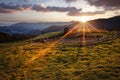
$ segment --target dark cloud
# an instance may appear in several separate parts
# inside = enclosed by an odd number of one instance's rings
[[[38,12],[49,12],[49,10],[41,4],[37,5],[33,5],[32,7],[32,10],[34,10]]]
[[[106,12],[102,11],[90,12],[82,12],[82,9],[78,9],[75,7],[63,7],[49,6],[45,7],[43,4],[35,5],[37,4],[33,5],[14,5],[8,4],[0,3],[0,13],[14,13],[20,11],[26,10],[30,9],[28,10],[33,10],[39,12],[55,12],[53,11],[58,12],[67,12],[67,15],[70,16],[80,16],[87,15],[88,16],[100,14],[104,14]]]
[[[21,10],[21,5],[15,5],[13,6],[9,4],[0,3],[0,8],[6,9],[17,10]]]
[[[43,12],[50,12],[54,11],[59,12],[70,12],[68,13],[73,12],[77,12],[82,10],[80,9],[78,9],[74,7],[54,7],[56,6],[50,7],[52,6],[45,7],[41,5],[33,5],[32,10]]]
[[[66,15],[73,16],[92,16],[100,14],[104,14],[106,12],[104,11],[97,11],[95,12],[70,12]]]
[[[120,9],[120,0],[86,0],[90,5],[98,7],[102,7],[106,10],[115,10]]]
[[[54,12],[52,11],[61,12],[67,12],[71,14],[77,12],[81,11],[83,9],[78,9],[74,7],[61,7],[49,6],[45,7],[43,4],[35,5],[31,6],[33,5],[12,5],[8,4],[0,3],[0,13],[11,13],[19,11],[27,10],[28,9],[33,10],[39,12]]]
[[[14,12],[26,10],[31,8],[31,5],[21,5],[17,4],[19,5],[14,5],[2,3],[0,3],[0,13],[14,13]]]
[[[102,11],[88,12],[84,12],[80,11],[82,12],[77,11],[73,11],[68,13],[67,15],[72,16],[86,16],[84,15],[88,16],[92,16],[100,14],[104,14],[108,11],[110,11],[119,10],[120,8],[120,3],[119,5],[120,1],[120,0],[84,0],[86,1],[92,6],[94,6],[98,8],[102,7],[104,10]],[[67,0],[71,2],[74,1],[78,1],[76,0]]]
[[[80,9],[78,9],[75,7],[63,7],[49,6],[45,6],[42,4],[37,5],[37,4],[32,5],[26,4],[21,4],[23,5],[17,4],[16,4],[8,3],[10,4],[0,3],[0,13],[12,13],[20,11],[29,10],[27,9],[39,12],[55,12],[53,11],[58,12],[66,12],[68,16],[86,16],[84,15],[88,16],[92,16],[95,15],[102,14],[106,13],[106,11],[119,9],[120,8],[120,4],[119,6],[118,3],[120,0],[112,0],[114,1],[110,0],[103,0],[105,1],[101,0],[86,0],[90,5],[98,7],[102,7],[105,9],[102,11],[88,12],[82,12],[82,11],[81,7]],[[67,2],[71,2],[76,1],[78,0],[64,0]],[[112,5],[109,4],[111,3]],[[28,1],[30,0],[26,0]],[[107,1],[109,2],[106,2]]]
[[[0,8],[0,13],[13,13],[18,11],[14,10],[13,10]]]
[[[67,2],[66,3],[76,2],[78,0],[63,0]]]
[[[29,2],[31,0],[24,0],[25,2]]]
[[[48,5],[47,9],[51,11],[62,12],[77,12],[82,10],[83,9],[78,9],[74,7],[49,7]]]

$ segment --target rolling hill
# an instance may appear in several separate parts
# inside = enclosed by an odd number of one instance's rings
[[[120,31],[120,16],[116,16],[114,17],[113,17],[105,19],[100,19],[92,20],[87,23],[89,23],[95,27],[98,28],[107,30],[112,31]]]
[[[74,26],[72,25],[80,22],[71,21],[73,22],[47,22],[31,23],[20,23],[14,24],[10,26],[8,26],[0,27],[0,32],[4,32],[10,34],[18,33],[19,34],[26,34],[31,33],[29,34],[34,34],[34,31],[39,31],[37,30],[42,31],[46,33],[50,32],[63,31],[65,27],[69,27]],[[105,29],[103,30],[114,31],[112,30],[116,31],[120,31],[120,16],[115,16],[115,17],[104,19],[99,19],[88,21],[88,23],[95,27],[99,29]],[[41,32],[37,32],[39,33]]]
[[[0,27],[0,32],[5,32],[11,34],[17,33],[22,34],[30,33],[31,32],[35,30],[42,30],[48,27],[54,25],[58,25],[58,26],[62,25],[60,26],[65,25],[71,24],[71,22],[40,22],[38,23],[20,23],[14,24],[10,26],[6,26]]]
[[[99,19],[88,21],[88,23],[95,27],[95,28],[103,30],[114,31],[120,31],[120,16],[115,16],[115,17],[104,19]],[[74,24],[77,24],[81,22],[74,22],[74,23],[70,25],[60,26],[55,26],[57,25],[50,26],[42,30],[43,31],[46,33],[50,32],[63,31],[65,27],[71,28],[71,26],[72,28]]]
[[[51,41],[46,43],[36,43],[31,40],[22,41],[10,43],[0,44],[0,80],[119,80],[120,78],[120,64],[119,66],[120,60],[120,48],[119,50],[120,44],[120,38],[116,38],[111,40],[99,43],[96,45],[82,46],[76,45],[78,46],[72,45],[71,44],[73,43],[69,43],[69,45],[67,45],[63,43],[60,42],[53,46],[50,45],[53,45],[55,41]],[[58,34],[56,33],[47,33],[49,34],[44,34],[37,37],[32,39],[38,39],[42,37],[49,37]],[[76,42],[76,40],[72,38],[73,42]],[[102,33],[102,34],[106,34],[106,33]],[[88,34],[93,34],[91,33],[90,33]],[[109,32],[107,33],[108,34],[109,34]]]

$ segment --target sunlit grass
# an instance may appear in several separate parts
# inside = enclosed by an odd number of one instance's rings
[[[119,69],[120,65],[119,67],[120,60],[119,62],[120,52],[119,48],[120,46],[120,38],[113,39],[109,41],[99,43],[96,45],[81,46],[79,45],[72,45],[72,43],[64,44],[63,44],[61,40],[64,40],[65,37],[72,32],[72,30],[65,35],[62,36],[62,37],[55,41],[49,42],[48,44],[44,43],[38,43],[36,44],[30,40],[30,42],[28,41],[19,42],[4,44],[0,44],[0,70],[1,68],[0,75],[1,73],[0,78],[2,80],[17,80],[22,79],[31,80],[29,79],[38,80],[66,80],[107,80],[105,79],[112,80],[118,80],[120,79],[119,76],[120,72]],[[111,32],[95,32],[93,33],[91,32],[88,34],[93,35],[95,34],[100,35],[108,35],[113,33]],[[75,40],[71,38],[75,43],[77,41]],[[83,28],[82,28],[82,24],[80,29],[85,29]],[[85,28],[87,29],[87,25]],[[78,24],[77,27],[79,27]],[[86,34],[88,33],[86,32],[85,32]],[[45,35],[50,35],[48,34],[47,34]]]

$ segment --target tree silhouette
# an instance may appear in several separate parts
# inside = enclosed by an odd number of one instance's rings
[[[67,28],[66,26],[64,29],[64,34],[66,34],[69,30],[68,26]]]

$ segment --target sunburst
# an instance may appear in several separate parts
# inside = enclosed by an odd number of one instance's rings
[[[86,23],[89,19],[89,17],[87,16],[82,16],[81,18],[80,16],[80,20],[82,23]]]

